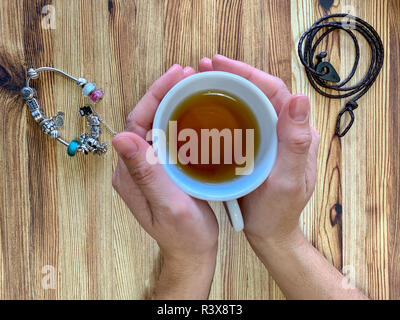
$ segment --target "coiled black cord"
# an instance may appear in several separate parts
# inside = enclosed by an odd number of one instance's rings
[[[363,20],[357,17],[346,14],[332,14],[324,17],[315,22],[301,37],[298,44],[298,54],[301,61],[305,68],[307,76],[314,89],[322,95],[331,98],[338,99],[353,96],[339,113],[336,126],[336,133],[339,137],[343,137],[349,130],[353,124],[355,119],[353,111],[358,107],[357,101],[368,91],[375,81],[382,67],[384,59],[384,48],[380,37],[373,27]],[[314,57],[316,49],[323,39],[335,30],[343,30],[351,37],[354,43],[356,56],[353,67],[349,75],[341,82],[339,77],[332,65],[328,62],[322,61],[326,56],[327,52],[322,52],[317,55],[317,64],[314,64]],[[371,49],[371,60],[369,68],[363,79],[353,86],[343,87],[351,80],[355,73],[360,59],[360,50],[357,38],[352,30],[358,31],[367,41]],[[340,129],[341,118],[347,111],[352,119],[342,132]],[[329,94],[319,87],[326,89],[332,89],[338,91],[338,94]],[[315,42],[314,41],[315,36],[320,30],[327,28]],[[343,18],[347,18],[341,21],[326,21],[333,18]],[[333,85],[328,84],[328,82],[339,82],[339,84]]]

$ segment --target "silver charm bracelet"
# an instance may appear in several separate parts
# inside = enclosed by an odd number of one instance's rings
[[[64,112],[59,111],[53,116],[48,118],[44,111],[40,107],[36,97],[36,90],[28,85],[30,81],[39,78],[39,73],[45,71],[50,71],[58,73],[74,81],[82,90],[82,95],[88,98],[93,105],[101,100],[104,94],[104,90],[96,88],[96,84],[89,82],[84,78],[76,78],[58,69],[50,67],[41,67],[36,69],[30,68],[27,73],[27,77],[25,86],[20,92],[28,107],[34,120],[39,124],[43,132],[67,147],[67,154],[72,157],[78,152],[86,154],[91,153],[99,155],[103,155],[107,150],[107,144],[99,142],[99,138],[102,132],[100,127],[101,123],[114,137],[116,134],[99,115],[92,106],[86,105],[78,109],[78,115],[86,118],[86,124],[91,128],[89,133],[84,132],[80,135],[79,139],[68,142],[61,137],[60,128],[64,126]]]

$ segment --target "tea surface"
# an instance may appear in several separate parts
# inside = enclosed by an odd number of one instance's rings
[[[260,137],[259,129],[257,121],[254,115],[250,109],[241,99],[230,93],[216,90],[208,90],[206,91],[201,91],[186,98],[175,110],[171,117],[170,121],[177,121],[177,130],[176,143],[178,153],[183,146],[189,142],[190,138],[188,137],[183,141],[178,141],[179,133],[184,129],[191,129],[195,131],[198,137],[197,146],[197,157],[198,163],[189,162],[188,164],[182,163],[180,156],[177,157],[177,164],[184,173],[193,178],[204,182],[217,183],[231,180],[237,177],[236,168],[245,167],[246,163],[240,164],[235,160],[234,148],[241,144],[241,155],[246,156],[246,129],[253,129],[254,136],[251,140],[254,146],[251,156],[253,162],[257,153]],[[231,135],[231,141],[223,135],[221,135],[219,150],[215,146],[213,151],[212,138],[202,136],[202,129],[217,129],[221,134],[221,130],[226,129],[223,133]],[[203,160],[201,150],[202,142],[206,147],[208,144],[208,154],[203,152]],[[234,129],[241,129],[241,135],[235,140]],[[189,158],[193,149],[185,148],[185,153]],[[228,159],[231,158],[232,163],[226,163],[225,158],[227,154],[224,150],[228,150]],[[219,158],[219,164],[212,163],[214,154],[214,161]],[[229,148],[224,149],[225,142]],[[204,164],[206,158],[209,164]]]

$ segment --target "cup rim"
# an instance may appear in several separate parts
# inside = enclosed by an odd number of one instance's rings
[[[268,113],[275,125],[278,119],[274,108],[267,96],[258,87],[248,80],[235,74],[219,71],[209,71],[192,75],[182,80],[173,86],[164,97],[158,107],[153,122],[153,129],[160,129],[164,120],[162,116],[165,108],[170,107],[170,101],[181,89],[189,83],[195,82],[203,79],[214,78],[220,78],[237,80],[251,91],[260,98],[260,101],[264,101],[264,106],[268,111]],[[170,169],[171,166],[175,166],[175,164],[163,163],[161,165],[173,182],[186,193],[198,199],[213,201],[226,201],[240,198],[251,192],[260,186],[266,179],[270,173],[275,162],[277,154],[277,139],[276,130],[274,130],[271,145],[273,152],[272,161],[269,162],[273,164],[265,167],[261,174],[255,176],[251,182],[246,185],[242,185],[241,188],[234,191],[228,192],[224,196],[209,194],[203,190],[199,190],[181,182]],[[223,188],[224,184],[230,181],[212,184],[198,181],[205,187],[211,185]],[[159,143],[153,139],[153,146],[157,151]],[[199,90],[189,93],[193,94]],[[245,99],[242,100],[247,103]]]

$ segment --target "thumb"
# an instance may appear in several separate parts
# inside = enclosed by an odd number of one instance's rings
[[[305,173],[310,145],[312,141],[312,134],[309,122],[310,103],[308,97],[304,95],[293,95],[280,112],[277,127],[278,143],[277,166],[276,170],[282,175],[289,180],[296,180],[301,177],[304,177]]]
[[[150,206],[154,205],[161,206],[168,203],[170,199],[174,199],[180,190],[170,179],[159,163],[154,164],[154,159],[149,161],[147,157],[148,152],[154,155],[154,149],[144,140],[139,136],[131,132],[123,132],[114,137],[112,142],[114,147],[125,164],[133,180],[138,186],[149,202]]]

